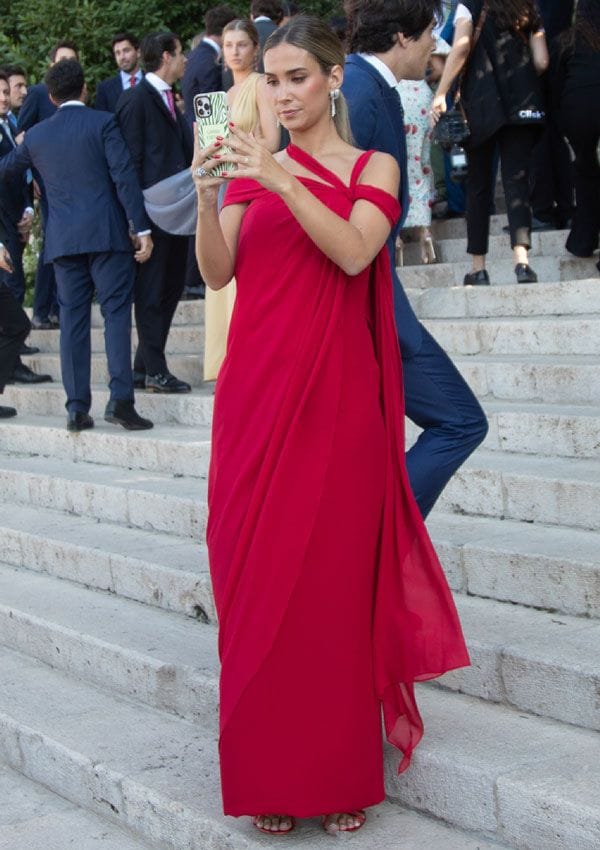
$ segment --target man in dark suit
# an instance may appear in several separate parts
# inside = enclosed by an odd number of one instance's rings
[[[347,60],[342,90],[348,103],[352,131],[358,147],[388,152],[397,160],[402,175],[399,196],[405,219],[408,209],[407,161],[403,111],[396,85],[400,79],[423,79],[426,66],[434,45],[432,29],[439,10],[439,0],[347,0],[348,31],[351,54]],[[400,221],[387,242],[392,266],[396,320],[403,362],[406,415],[424,430],[407,455],[407,466],[414,495],[424,517],[428,514],[451,476],[484,438],[487,432],[487,422],[478,402],[446,354],[417,319],[395,271],[395,240],[401,225]]]
[[[130,33],[124,32],[114,36],[111,43],[112,52],[119,70],[116,75],[99,83],[96,90],[95,108],[115,113],[117,103],[123,91],[133,88],[141,81],[143,75],[140,64],[139,40]]]
[[[122,95],[117,106],[116,115],[131,154],[141,187],[145,189],[189,167],[192,159],[193,141],[190,126],[175,106],[172,85],[183,76],[186,62],[178,36],[169,32],[148,34],[142,41],[141,53],[146,75],[139,85]],[[165,354],[166,343],[173,316],[184,286],[188,237],[170,235],[153,225],[154,250],[150,261],[139,269],[135,289],[135,315],[138,334],[138,345],[134,362],[134,378],[136,385],[154,392],[173,393],[190,392],[190,384],[176,378],[168,369]]]
[[[279,0],[252,0],[250,8],[250,12],[251,18],[258,32],[261,55],[258,70],[264,74],[264,68],[262,60],[262,52],[265,43],[269,35],[278,28],[284,16],[283,4]]]
[[[29,320],[23,309],[11,291],[4,283],[0,282],[0,396],[3,392],[6,384],[10,382],[17,362],[19,358],[19,351],[31,328]],[[12,262],[8,251],[4,243],[7,235],[0,220],[0,271],[10,273],[12,270]],[[15,416],[17,412],[15,408],[7,406],[0,406],[0,419],[9,418]]]
[[[223,90],[221,53],[222,41],[222,30],[226,24],[237,18],[236,12],[230,7],[226,5],[219,5],[207,11],[204,18],[205,34],[199,43],[189,54],[182,83],[182,89],[185,106],[185,114],[191,126],[194,120],[193,99],[199,93]]]
[[[44,254],[41,250],[38,262],[34,293],[32,327],[47,330],[58,327],[58,306],[56,300],[56,282],[52,264],[44,262]],[[52,116],[57,109],[49,98],[46,84],[42,82],[29,88],[18,117],[17,134],[26,131],[40,122]],[[78,48],[72,41],[62,40],[55,45],[50,55],[50,67],[64,59],[78,59]],[[47,202],[43,185],[34,174],[39,191],[42,222],[42,229],[44,233],[48,214]]]
[[[227,5],[219,5],[208,10],[204,17],[205,34],[199,43],[189,54],[182,83],[186,117],[192,128],[194,123],[194,110],[193,105],[194,97],[200,93],[227,90],[232,84],[231,74],[223,68],[221,55],[222,43],[222,29],[231,21],[237,18],[235,11]],[[195,255],[195,237],[190,237],[188,247],[184,293],[184,298],[196,298],[203,297],[205,288],[198,267]]]
[[[91,349],[90,342],[90,311],[95,290],[104,316],[106,351],[110,376],[110,397],[104,418],[128,429],[152,428],[152,423],[135,412],[131,360],[131,307],[135,266],[131,242],[138,244],[135,259],[143,263],[151,254],[152,242],[142,196],[127,148],[113,116],[85,107],[86,92],[83,71],[76,60],[64,60],[52,66],[45,77],[49,93],[58,110],[52,117],[29,130],[22,144],[0,161],[0,181],[34,168],[41,175],[47,192],[48,218],[45,246],[46,260],[54,264],[61,310],[61,373],[67,396],[67,430],[78,431],[92,427],[90,380]]]

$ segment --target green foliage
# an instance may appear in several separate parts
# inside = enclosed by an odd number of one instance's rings
[[[3,27],[0,37],[0,62],[17,62],[27,68],[30,83],[41,81],[47,69],[49,52],[57,41],[68,38],[79,46],[89,89],[92,96],[98,82],[116,72],[110,48],[111,39],[116,32],[129,30],[140,37],[145,33],[168,28],[178,33],[186,46],[203,27],[204,12],[215,2],[191,0],[73,0],[0,0],[0,17]],[[326,18],[333,14],[338,4],[329,0],[303,0],[303,9]],[[243,16],[248,14],[250,0],[228,0],[229,4]]]

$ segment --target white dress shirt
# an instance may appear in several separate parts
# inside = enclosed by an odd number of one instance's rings
[[[391,87],[396,87],[398,81],[390,68],[378,57],[372,54],[360,53],[361,58],[373,66],[378,71],[388,84]]]
[[[121,70],[120,71],[120,75],[123,89],[126,90],[132,87],[130,83],[132,74],[127,73]],[[139,70],[135,73],[136,85],[139,83],[142,78],[142,73],[141,69],[137,69]]]
[[[152,85],[160,94],[167,108],[170,113],[170,107],[166,92],[171,90],[171,86],[156,74],[152,72],[148,72],[145,77],[146,81]]]

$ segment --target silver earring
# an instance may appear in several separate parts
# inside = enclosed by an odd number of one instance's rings
[[[336,89],[329,92],[330,100],[331,115],[332,119],[335,118],[336,112],[336,106],[335,102],[338,98],[340,94],[340,89]]]

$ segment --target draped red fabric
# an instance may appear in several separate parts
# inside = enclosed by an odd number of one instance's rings
[[[238,289],[226,355],[216,386],[209,491],[208,547],[220,631],[220,754],[224,810],[233,815],[281,812],[302,817],[372,805],[384,798],[380,727],[381,705],[388,739],[403,752],[400,770],[405,769],[424,729],[414,695],[413,683],[469,663],[453,599],[410,490],[405,466],[401,362],[394,322],[389,258],[384,247],[372,265],[358,276],[348,276],[315,246],[280,199],[253,181],[240,179],[230,184],[224,204],[246,204],[238,246],[235,273]],[[347,219],[357,200],[375,204],[393,224],[400,212],[396,198],[359,180],[370,153],[360,155],[348,186],[303,151],[290,144],[288,152],[309,174],[298,179],[330,208]]]

